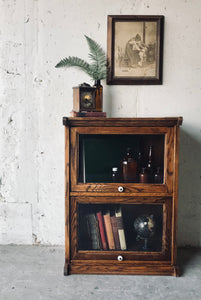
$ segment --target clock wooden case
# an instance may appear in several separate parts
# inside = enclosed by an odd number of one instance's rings
[[[80,86],[78,87],[74,87],[73,90],[73,110],[78,112],[89,111],[96,111],[95,94],[96,88],[94,87],[84,86]]]
[[[109,274],[178,275],[177,260],[177,211],[178,191],[179,127],[182,123],[182,117],[167,118],[70,118],[64,117],[63,122],[65,129],[65,259],[64,274]],[[112,182],[112,168],[118,166],[122,159],[127,146],[132,147],[135,153],[142,152],[146,161],[148,145],[152,145],[155,154],[154,156],[155,166],[162,170],[161,181],[145,183],[133,182]],[[136,227],[137,222],[145,217],[150,220],[143,223],[150,230],[155,222],[155,230],[153,236],[148,237],[138,234]],[[119,236],[120,244],[116,243],[115,234],[115,227],[111,218],[117,222],[121,216],[121,227],[117,230],[123,230],[125,240],[123,245],[122,232]],[[107,219],[111,224],[115,242],[113,247],[109,246],[111,241],[108,234]],[[106,239],[104,243],[101,226],[105,226],[104,232]],[[102,224],[99,218],[101,214],[103,222]]]

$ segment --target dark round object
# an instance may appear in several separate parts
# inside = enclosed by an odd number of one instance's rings
[[[153,215],[142,215],[138,217],[137,217],[134,222],[134,228],[137,234],[137,238],[146,239],[147,239],[153,236],[155,232],[156,226],[155,222],[154,217]]]

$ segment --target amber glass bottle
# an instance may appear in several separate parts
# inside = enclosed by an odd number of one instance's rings
[[[131,151],[131,148],[127,148],[126,154],[125,156],[121,162],[121,168],[122,178],[123,182],[130,182],[132,183],[137,182],[137,162],[134,158]]]
[[[95,93],[95,97],[96,111],[101,112],[102,112],[103,108],[103,86],[101,84],[100,80],[96,80],[94,86],[96,89]]]
[[[145,167],[143,167],[142,169],[141,167],[141,172],[139,174],[139,182],[142,183],[148,183],[148,174]]]

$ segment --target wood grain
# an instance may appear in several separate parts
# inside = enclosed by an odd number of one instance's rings
[[[63,126],[80,127],[133,127],[169,127],[178,126],[182,124],[183,118],[181,117],[174,117],[168,118],[170,117],[160,118],[85,118],[87,117],[80,118],[82,117],[72,118],[64,117],[63,120]]]
[[[172,261],[171,259],[172,264],[176,265],[177,257],[177,221],[178,201],[178,182],[179,162],[179,128],[180,127],[176,126],[174,128],[174,167],[173,186],[173,200],[172,219]]]
[[[162,197],[153,197],[148,195],[144,197],[139,196],[134,198],[132,197],[123,197],[119,198],[111,197],[86,197],[81,196],[75,197],[71,197],[71,227],[72,232],[71,237],[72,259],[95,259],[97,260],[112,259],[116,260],[118,255],[122,255],[126,260],[132,260],[134,261],[139,259],[146,260],[170,260],[171,246],[171,220],[172,198]],[[163,225],[162,246],[162,250],[159,252],[154,252],[124,251],[96,251],[92,250],[88,251],[79,251],[78,248],[77,236],[79,223],[78,216],[78,210],[79,204],[100,204],[105,206],[107,204],[111,204],[115,205],[120,204],[149,204],[154,205],[163,204]]]
[[[85,183],[87,184],[81,183],[77,183],[76,185],[76,178],[78,177],[72,176],[72,191],[82,192],[107,193],[119,194],[120,195],[128,193],[151,193],[149,192],[158,193],[169,193],[168,188],[166,184],[141,184],[135,183],[137,184],[125,183],[121,183],[117,184],[111,183]],[[122,186],[124,190],[120,193],[118,190],[118,186]]]
[[[135,262],[118,262],[110,261],[112,262],[103,261],[99,263],[96,261],[89,262],[84,260],[85,261],[73,261],[70,266],[69,274],[105,274],[134,275],[163,275],[167,276],[168,275],[177,276],[178,272],[177,267],[170,264],[161,264],[160,261],[157,261],[156,264],[148,263],[144,263],[140,262],[139,264],[135,264]]]
[[[135,197],[139,196],[139,191],[137,192],[124,193],[124,194],[117,192],[113,193],[109,193],[103,192],[105,193],[95,192],[90,192],[86,191],[88,192],[70,192],[70,196],[85,196],[89,197],[92,196],[96,197],[96,196],[100,197],[104,197],[103,198],[108,196],[113,197],[121,197],[123,196],[124,198],[129,197]],[[172,193],[159,193],[151,192],[153,193],[148,193],[151,195],[149,196],[158,197],[171,197],[172,195]],[[146,197],[147,195],[147,193],[143,192],[140,192],[140,196],[142,197]],[[150,192],[150,189],[149,190]]]
[[[178,164],[179,156],[178,152],[179,144],[179,127],[182,123],[182,117],[168,118],[78,118],[68,118],[64,117],[63,122],[65,126],[65,259],[64,274],[118,274],[171,275],[178,276],[178,269],[176,265],[177,249],[176,238],[177,230],[178,188]],[[108,183],[89,183],[85,184],[79,182],[79,134],[146,134],[151,135],[156,134],[164,134],[165,138],[164,151],[164,184],[148,184],[128,183],[124,184]],[[121,205],[142,204],[163,205],[163,213],[162,250],[158,252],[119,251],[90,251],[78,249],[78,230],[79,216],[78,209],[80,204]],[[125,259],[121,262],[117,261],[117,255],[121,254]],[[123,193],[118,192],[119,185],[123,185],[124,189]]]
[[[173,170],[173,138],[173,133],[172,128],[166,127],[95,127],[72,127],[70,131],[71,133],[71,191],[88,192],[98,192],[113,193],[118,192],[118,187],[123,185],[124,191],[123,193],[147,192],[162,193],[172,192]],[[123,134],[130,135],[128,134],[139,135],[165,135],[165,146],[164,153],[165,168],[164,172],[165,176],[164,180],[164,184],[134,184],[124,183],[120,184],[108,183],[99,183],[101,184],[93,183],[84,183],[78,182],[79,166],[79,135],[83,135],[86,134],[107,134],[118,135]]]
[[[165,158],[165,162],[166,160],[165,167],[165,180],[168,190],[168,192],[172,192],[173,190],[173,181],[174,163],[174,129],[172,128],[170,128],[166,136],[165,153],[164,152]]]
[[[70,224],[69,220],[70,214],[69,207],[69,203],[70,183],[69,179],[70,173],[70,157],[69,152],[70,136],[69,127],[65,127],[65,265],[64,272],[69,269],[67,267],[70,260]]]

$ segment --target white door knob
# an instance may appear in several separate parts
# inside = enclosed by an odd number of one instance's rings
[[[119,192],[123,192],[124,190],[125,189],[121,186],[119,186],[118,189]]]
[[[117,258],[118,261],[123,261],[123,256],[119,255]]]

